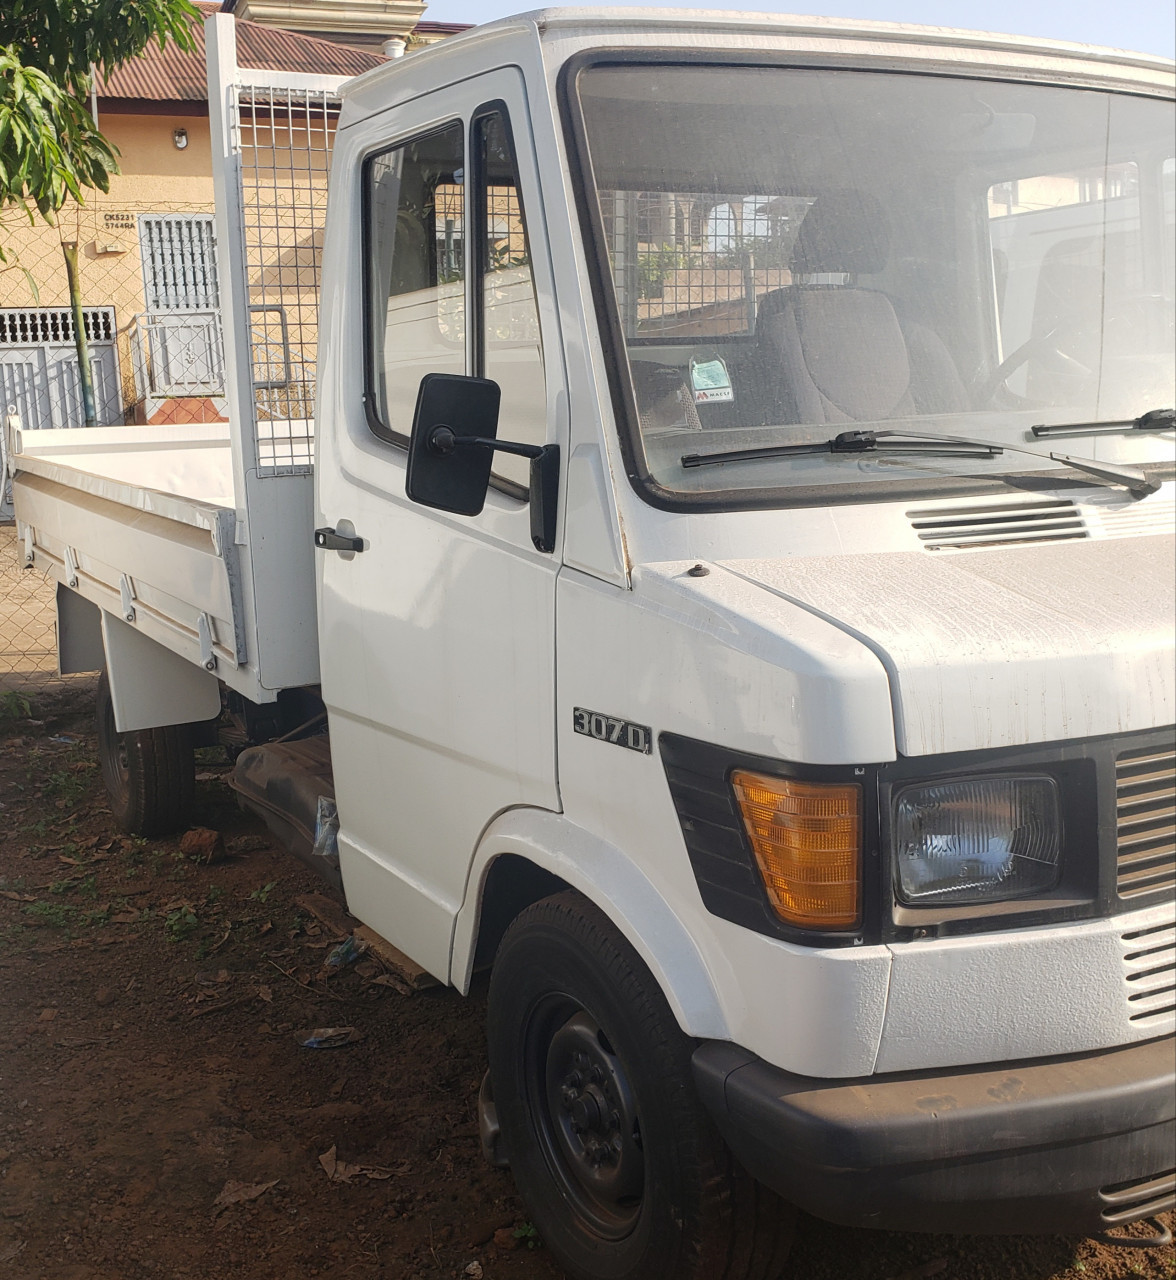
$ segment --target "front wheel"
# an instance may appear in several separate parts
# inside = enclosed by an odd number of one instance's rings
[[[491,974],[488,1015],[489,1074],[510,1168],[541,1236],[565,1269],[579,1280],[777,1280],[792,1237],[794,1211],[735,1165],[694,1092],[690,1066],[691,1042],[682,1034],[654,978],[631,946],[593,905],[570,891],[539,902],[520,914],[505,935]]]
[[[113,705],[107,673],[101,673],[97,697],[97,733],[101,770],[111,809],[118,825],[130,834],[149,837],[168,834],[182,827],[189,819],[194,801],[195,763],[190,731],[184,724],[120,733],[116,729]]]

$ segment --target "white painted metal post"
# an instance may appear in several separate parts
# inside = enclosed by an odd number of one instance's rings
[[[252,381],[252,348],[248,307],[249,301],[240,175],[240,150],[237,137],[238,119],[234,99],[238,79],[235,20],[230,14],[214,14],[205,20],[206,49],[221,320],[225,351],[228,410],[231,424],[234,487],[239,521],[247,528],[246,475],[257,470],[257,454]]]
[[[247,207],[245,196],[245,150],[256,160],[259,110],[284,119],[291,155],[296,153],[294,122],[296,108],[316,94],[324,109],[346,78],[238,68],[233,16],[218,13],[205,20],[211,138],[220,276],[220,298],[239,543],[243,543],[242,568],[248,579],[246,633],[256,639],[255,659],[262,687],[274,690],[318,681],[313,532],[313,480],[310,453],[311,423],[302,423],[304,459],[289,467],[279,465],[273,438],[282,424],[272,405],[265,411],[268,457],[260,456],[255,363],[256,315],[270,311],[284,312],[285,297],[275,306],[255,306],[250,281],[264,299],[268,251],[284,246],[265,244],[255,235],[251,261],[250,218],[266,221],[263,204]],[[289,251],[296,251],[299,219],[291,216],[288,224],[274,214],[266,229],[290,234]],[[243,124],[241,102],[246,95],[250,104],[249,137]],[[267,180],[266,195],[278,189],[276,172]],[[262,191],[250,188],[251,200],[262,201]],[[284,435],[289,436],[294,423],[286,422]],[[251,168],[251,184],[257,184],[257,171]],[[266,626],[258,629],[255,618],[266,619]]]

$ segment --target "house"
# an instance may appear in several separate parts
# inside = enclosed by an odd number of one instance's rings
[[[427,45],[467,29],[467,24],[432,22],[421,19],[427,5],[420,0],[225,0],[221,11],[234,13],[236,17],[394,57],[407,46]]]
[[[15,411],[26,428],[77,426],[83,419],[62,241],[78,243],[83,306],[100,425],[218,421],[224,414],[224,365],[219,315],[213,189],[203,31],[197,23],[195,52],[153,47],[116,71],[96,86],[99,127],[119,149],[121,174],[112,179],[110,193],[89,192],[84,207],[66,204],[55,227],[29,225],[20,210],[11,208],[0,215],[0,236],[13,265],[0,268],[0,415]],[[235,9],[238,57],[242,66],[346,76],[359,74],[404,51],[405,43],[428,43],[461,29],[448,24],[422,24],[419,0],[227,0],[199,5],[204,14]]]

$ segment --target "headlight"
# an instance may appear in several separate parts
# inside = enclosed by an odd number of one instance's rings
[[[1061,828],[1057,784],[1052,777],[993,777],[913,786],[901,792],[896,799],[893,829],[899,896],[906,904],[981,904],[1037,894],[1054,887],[1060,876]]]

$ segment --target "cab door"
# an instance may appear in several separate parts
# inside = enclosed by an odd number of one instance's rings
[[[435,975],[447,980],[453,925],[479,834],[496,815],[516,805],[558,809],[554,712],[554,607],[558,554],[539,553],[531,543],[525,460],[495,454],[495,473],[483,512],[471,519],[412,504],[405,495],[406,449],[420,379],[427,373],[468,373],[497,380],[503,389],[498,438],[539,444],[558,441],[555,407],[565,400],[537,173],[525,121],[523,85],[518,72],[504,68],[386,112],[392,124],[378,132],[381,116],[355,127],[371,137],[360,166],[362,274],[339,305],[364,353],[363,390],[323,396],[331,420],[319,422],[316,524],[362,540],[362,551],[319,550],[322,693],[328,709],[340,826],[340,862],[350,910]]]

